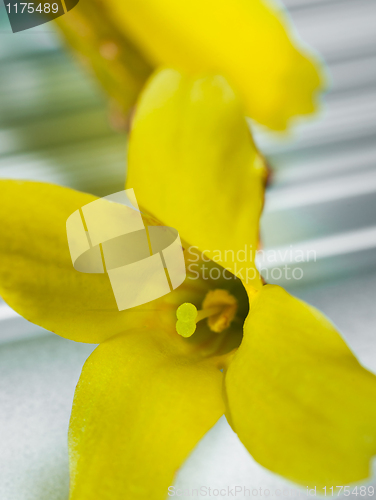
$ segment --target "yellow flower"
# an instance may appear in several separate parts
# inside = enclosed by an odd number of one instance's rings
[[[369,461],[376,452],[376,378],[359,364],[333,325],[316,309],[296,299],[277,286],[262,285],[254,266],[254,253],[258,239],[258,221],[263,205],[264,164],[254,145],[237,98],[223,77],[188,78],[173,70],[158,72],[144,91],[134,121],[129,148],[128,187],[134,187],[148,225],[156,219],[177,228],[185,242],[187,265],[192,259],[192,243],[203,253],[192,260],[221,271],[219,279],[202,279],[189,267],[185,284],[163,298],[119,313],[106,274],[80,274],[72,268],[64,226],[69,215],[95,197],[56,186],[31,182],[1,181],[0,291],[5,300],[27,319],[75,341],[101,343],[85,364],[76,390],[69,432],[71,500],[163,500],[175,474],[193,448],[223,413],[249,452],[261,465],[299,484],[318,487],[343,485],[369,477]],[[245,262],[237,261],[237,252],[245,243],[254,249]],[[243,276],[239,266],[252,272]]]
[[[72,46],[81,53],[91,65],[99,79],[124,112],[128,112],[147,78],[154,68],[162,66],[172,66],[193,74],[210,71],[222,74],[231,83],[245,103],[247,114],[256,121],[274,130],[283,130],[288,127],[290,119],[299,115],[306,115],[315,111],[317,94],[323,88],[323,75],[318,63],[312,55],[297,42],[289,22],[279,6],[268,0],[151,0],[108,0],[104,2],[96,0],[89,3],[83,2],[58,20],[58,24]]]

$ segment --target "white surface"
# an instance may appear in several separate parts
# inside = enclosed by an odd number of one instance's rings
[[[83,364],[93,347],[68,341],[54,336],[49,336],[27,341],[10,343],[0,349],[0,499],[5,500],[62,500],[67,498],[68,484],[67,441],[67,433],[70,411],[75,387]]]

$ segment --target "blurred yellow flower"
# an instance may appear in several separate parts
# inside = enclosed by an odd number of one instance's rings
[[[317,94],[323,89],[323,73],[317,60],[297,41],[289,22],[279,6],[270,0],[181,0],[108,0],[104,2],[96,0],[89,3],[83,1],[57,22],[68,40],[91,64],[99,79],[124,112],[128,111],[148,76],[154,68],[161,66],[171,66],[194,75],[210,71],[221,74],[230,82],[244,102],[247,115],[259,123],[274,130],[285,130],[293,117],[312,113],[316,107]]]
[[[2,181],[0,185],[2,200],[0,218],[3,235],[0,244],[0,291],[5,300],[27,319],[75,341],[100,343],[83,368],[75,396],[69,432],[71,500],[164,500],[175,474],[200,439],[224,413],[232,427],[254,458],[268,469],[302,485],[320,488],[346,484],[369,477],[369,461],[376,452],[376,377],[361,366],[331,323],[316,309],[294,298],[278,286],[262,284],[254,264],[254,253],[237,263],[237,252],[246,243],[256,250],[265,176],[264,164],[251,139],[241,105],[223,76],[195,78],[184,76],[174,70],[159,71],[144,91],[134,119],[129,148],[128,187],[134,187],[148,225],[158,222],[177,228],[185,243],[187,263],[191,243],[216,260],[205,264],[222,271],[217,280],[198,277],[189,270],[185,284],[159,300],[119,313],[106,274],[80,274],[73,269],[66,239],[65,222],[69,215],[95,197],[57,186],[32,182]],[[253,271],[242,284],[236,263]]]

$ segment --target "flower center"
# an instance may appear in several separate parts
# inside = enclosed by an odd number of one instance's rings
[[[214,332],[219,333],[229,327],[236,314],[238,306],[238,302],[235,297],[225,290],[221,289],[217,289],[208,292],[202,304],[202,309],[198,310],[192,303],[185,303],[180,305],[176,312],[177,319],[176,328],[178,334],[184,337],[190,337],[195,332],[197,323],[206,318],[210,330]]]

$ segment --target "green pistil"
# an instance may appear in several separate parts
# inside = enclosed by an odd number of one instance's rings
[[[178,334],[186,338],[192,336],[196,329],[196,320],[198,312],[196,307],[190,303],[183,303],[177,308],[176,315],[178,320],[176,324],[176,329]]]

